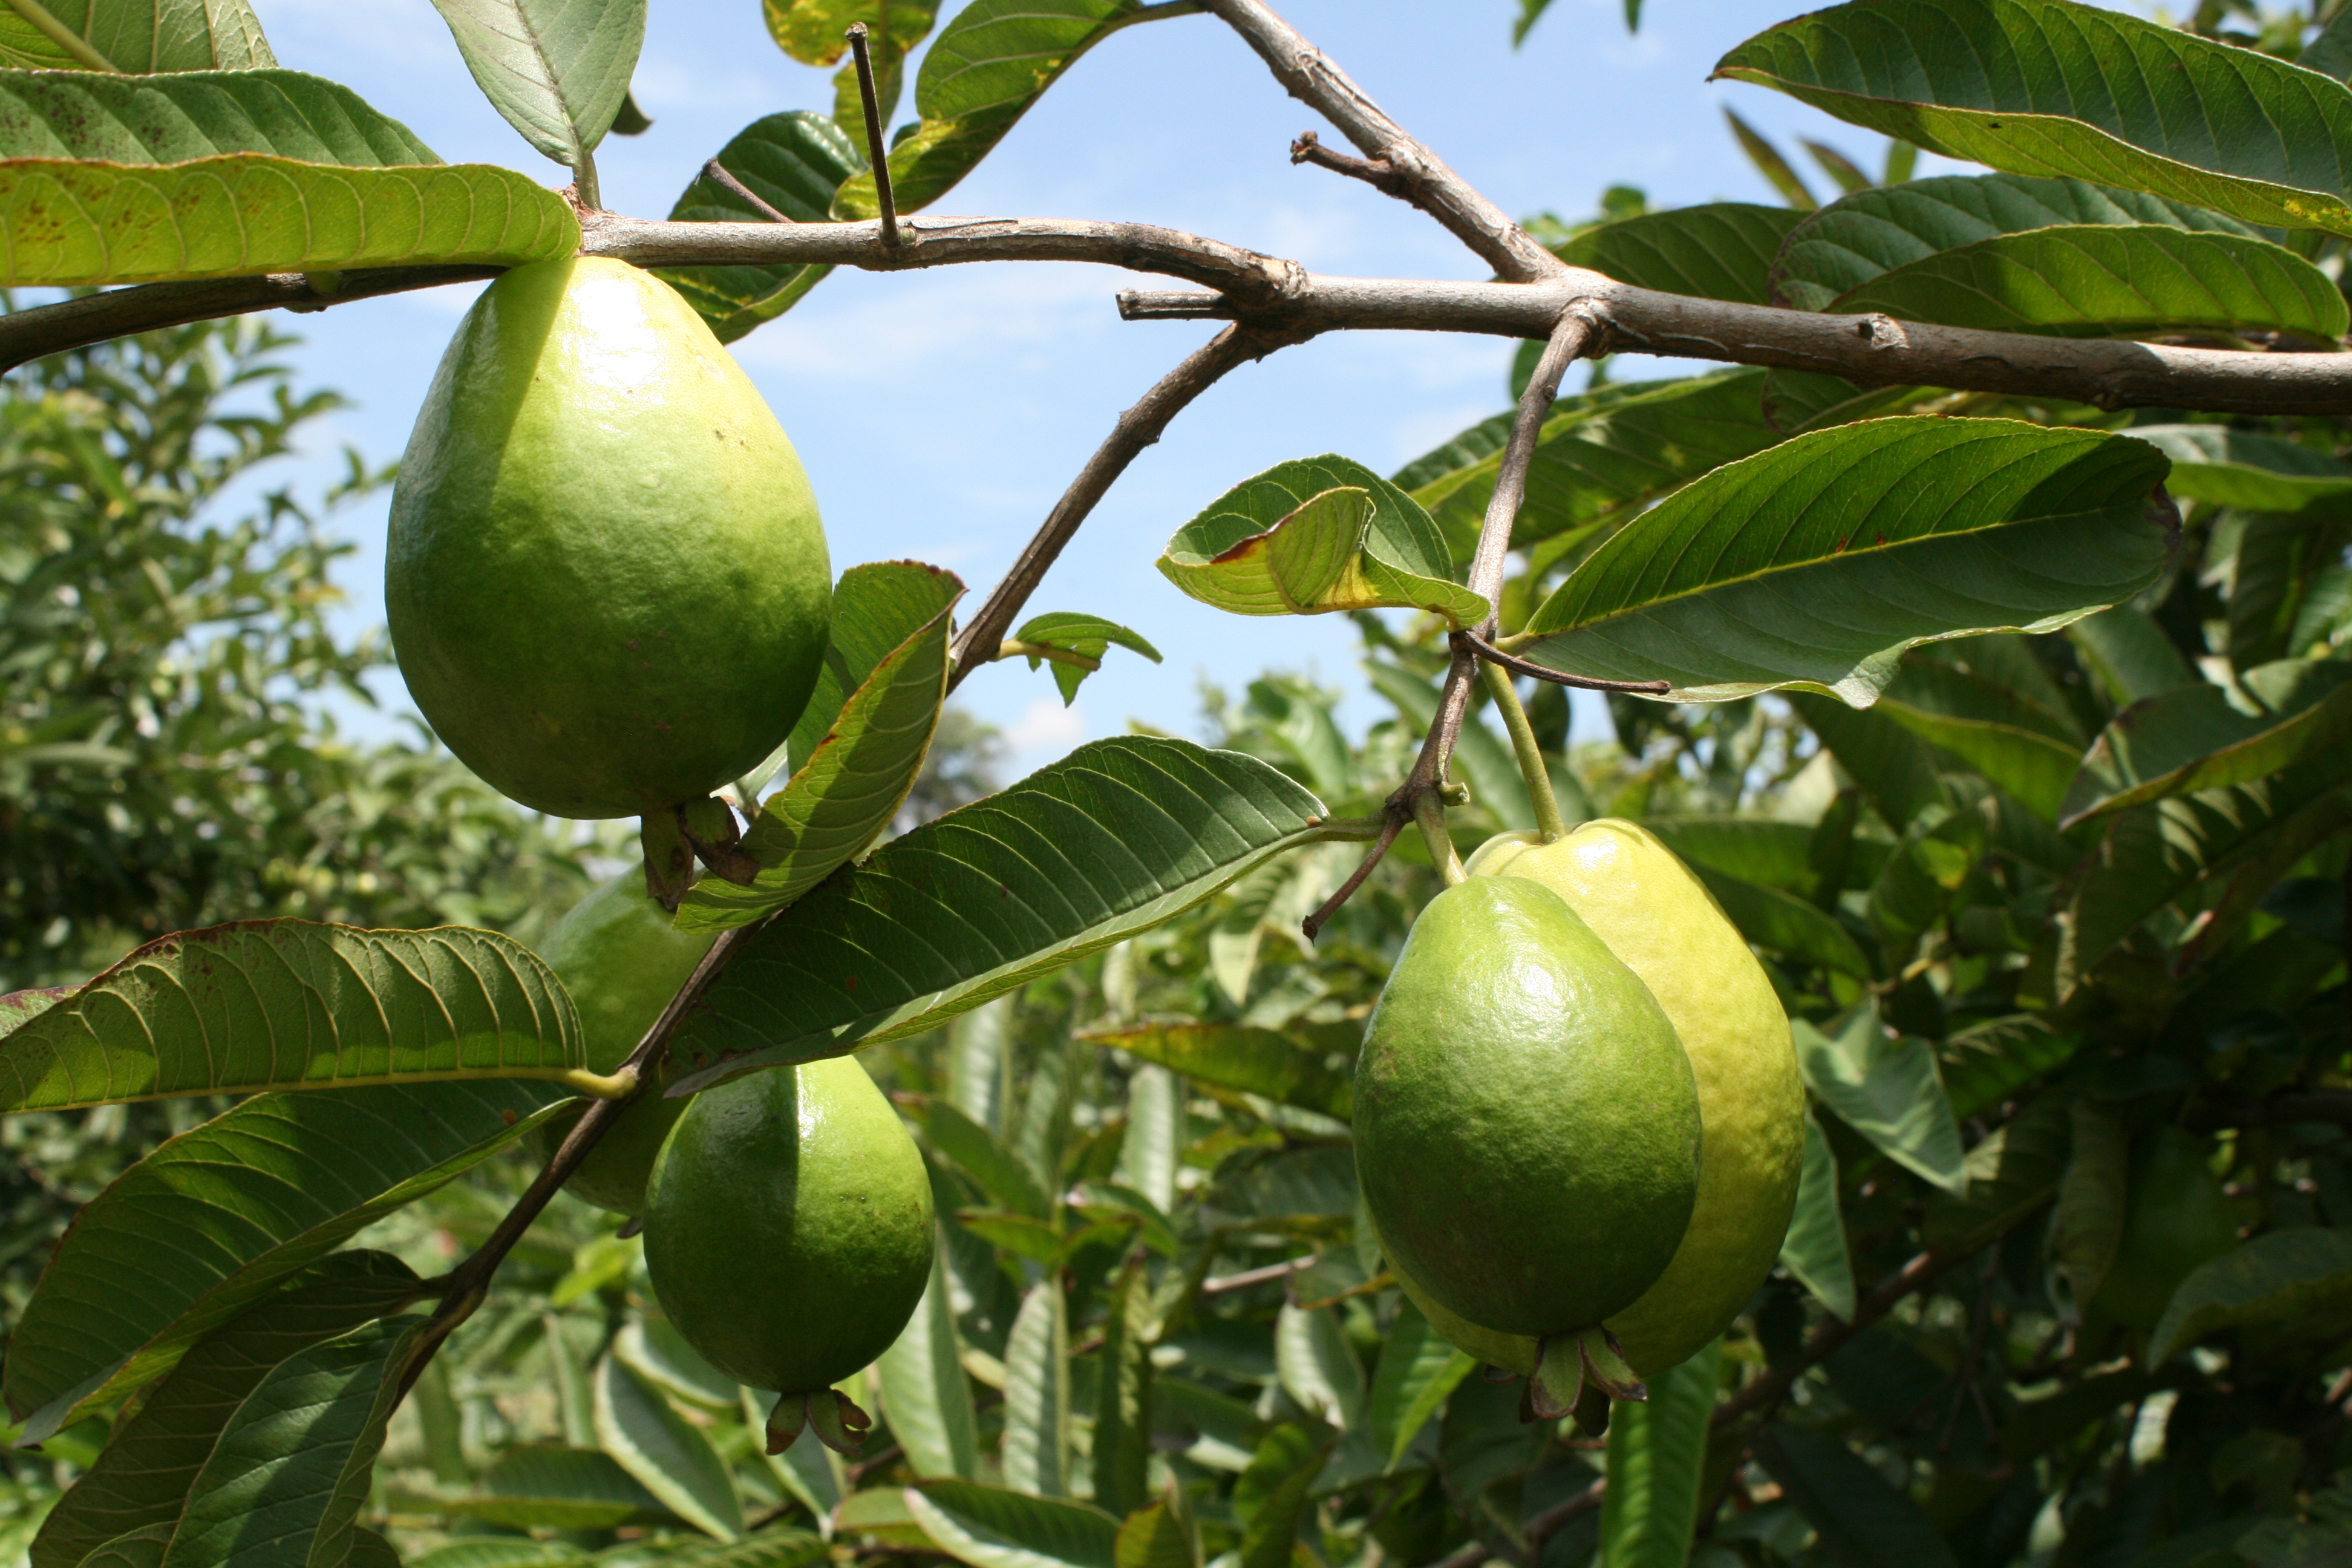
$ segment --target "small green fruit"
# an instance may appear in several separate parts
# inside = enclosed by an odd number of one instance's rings
[[[2181,1282],[2194,1268],[2237,1246],[2236,1220],[2227,1196],[2210,1166],[2210,1142],[2176,1126],[2153,1128],[2136,1138],[2130,1164],[2124,1225],[2116,1253],[2092,1302],[2098,1313],[2129,1327],[2148,1331],[2158,1322]]]
[[[784,740],[812,689],[827,642],[831,574],[815,503],[791,444],[751,384],[691,308],[652,275],[609,258],[566,258],[512,268],[481,294],[446,351],[409,441],[392,502],[385,598],[393,643],[412,696],[444,743],[488,783],[525,805],[562,816],[631,816],[701,798],[755,766]]]
[[[1556,894],[1530,880],[1482,876],[1440,893],[1415,921],[1368,1026],[1355,1076],[1355,1151],[1365,1205],[1394,1263],[1448,1311],[1511,1334],[1558,1335],[1598,1324],[1638,1298],[1669,1264],[1692,1211],[1700,1166],[1700,1111],[1691,1066],[1669,1022],[1644,985]]]
[[[1696,1081],[1706,1142],[1696,1201],[1673,1262],[1643,1296],[1608,1320],[1634,1371],[1650,1377],[1683,1362],[1727,1329],[1774,1268],[1795,1204],[1802,1161],[1804,1091],[1785,1013],[1761,964],[1700,880],[1655,837],[1631,821],[1602,819],[1585,824],[1557,842],[1544,846],[1530,834],[1506,834],[1480,847],[1468,865],[1472,873],[1529,879],[1556,892],[1648,987],[1682,1040]],[[1532,1367],[1532,1342],[1520,1354]]]
[[[824,1436],[831,1415],[814,1399],[876,1359],[899,1335],[921,1298],[933,1268],[933,1206],[928,1172],[897,1112],[855,1058],[840,1058],[753,1073],[694,1096],[658,1154],[648,1190],[644,1247],[652,1284],[671,1323],[712,1365],[744,1385],[780,1393],[770,1437],[780,1446],[798,1428],[803,1400]],[[844,1408],[845,1424],[855,1429],[854,1407]]]
[[[600,886],[566,914],[542,946],[541,955],[562,980],[578,1009],[585,1038],[587,1067],[598,1073],[611,1073],[626,1058],[715,942],[717,933],[683,933],[673,929],[668,912],[645,892],[643,876],[632,870]],[[647,1176],[663,1141],[689,1101],[662,1098],[660,1090],[672,1074],[666,1069],[661,1079],[625,1109],[565,1184],[567,1191],[598,1207],[634,1216],[644,1214]],[[571,1116],[534,1130],[527,1143],[542,1163],[553,1153],[577,1116]]]

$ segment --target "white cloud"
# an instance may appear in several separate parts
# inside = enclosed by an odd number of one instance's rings
[[[1090,737],[1093,729],[1081,704],[1065,708],[1058,696],[1035,699],[1024,708],[1020,718],[1005,729],[1004,740],[1011,755],[1011,773],[1020,777],[1058,758]]]

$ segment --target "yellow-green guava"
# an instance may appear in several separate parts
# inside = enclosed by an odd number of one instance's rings
[[[790,1443],[805,1418],[836,1447],[862,1428],[864,1415],[831,1387],[871,1363],[896,1340],[917,1307],[930,1276],[934,1241],[932,1194],[925,1163],[893,1108],[856,1059],[839,1058],[752,1073],[694,1096],[661,1149],[649,1184],[644,1232],[646,1266],[656,1292],[671,1323],[712,1365],[742,1384],[780,1394],[768,1426],[771,1453]]]
[[[2211,1173],[2210,1141],[2176,1126],[2150,1128],[2133,1141],[2124,1222],[2115,1257],[2092,1301],[2096,1312],[2129,1327],[2147,1331],[2157,1324],[2182,1280],[2198,1267],[2237,1245],[2236,1219],[2221,1181]]]
[[[1589,823],[1549,846],[1528,832],[1499,835],[1471,857],[1470,872],[1534,879],[1561,897],[1646,985],[1676,1029],[1696,1077],[1705,1138],[1696,1201],[1673,1260],[1646,1291],[1607,1321],[1633,1369],[1648,1378],[1681,1363],[1726,1329],[1773,1268],[1794,1206],[1802,1159],[1804,1091],[1784,1012],[1759,963],[1698,879],[1651,833],[1631,822],[1605,819]],[[1402,1268],[1399,1284],[1447,1338],[1465,1352],[1509,1371],[1530,1373],[1537,1363],[1535,1340],[1496,1332],[1449,1311]]]
[[[635,816],[703,798],[766,758],[789,732],[812,688],[827,643],[831,574],[816,505],[792,445],[751,382],[691,308],[659,279],[617,260],[575,258],[523,265],[499,277],[470,309],[441,363],[404,456],[391,509],[385,603],[397,660],[416,705],[449,750],[494,787],[530,808],[580,819]]]
[[[1392,1260],[1440,1304],[1467,1319],[1519,1335],[1564,1335],[1598,1325],[1638,1298],[1669,1264],[1691,1213],[1700,1169],[1701,1113],[1691,1066],[1671,1024],[1645,986],[1554,892],[1521,878],[1480,877],[1444,890],[1419,915],[1369,1021],[1354,1076],[1354,1148],[1364,1204]]]
[[[542,955],[574,1001],[583,1030],[587,1067],[608,1075],[632,1052],[715,942],[716,932],[687,933],[673,929],[668,912],[646,892],[642,875],[632,870],[601,885],[567,913],[540,949]],[[658,1079],[625,1109],[565,1183],[566,1190],[595,1206],[634,1216],[643,1215],[648,1173],[664,1140],[689,1101],[662,1098],[662,1088],[675,1074],[667,1068]],[[528,1143],[541,1162],[551,1155],[577,1118],[575,1114],[533,1130]]]

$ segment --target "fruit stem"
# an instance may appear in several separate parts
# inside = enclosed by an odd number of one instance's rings
[[[575,195],[581,206],[591,211],[602,211],[600,184],[592,151],[583,144],[579,151],[578,160],[573,168]]]
[[[1417,795],[1413,803],[1413,814],[1440,876],[1447,887],[1458,886],[1468,879],[1446,826],[1443,805],[1435,790],[1429,790]]]
[[[567,1086],[598,1100],[614,1100],[627,1097],[635,1091],[640,1080],[635,1071],[625,1067],[610,1075],[600,1075],[584,1068],[568,1070],[559,1080]]]
[[[1549,775],[1549,772],[1525,709],[1517,698],[1509,673],[1497,665],[1481,659],[1481,675],[1510,735],[1517,761],[1534,809],[1537,826],[1543,844],[1554,843],[1566,836],[1568,830]]]

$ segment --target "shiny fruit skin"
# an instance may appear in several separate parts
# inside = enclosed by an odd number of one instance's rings
[[[2177,1126],[2161,1126],[2145,1131],[2135,1141],[2130,1164],[2124,1223],[2116,1255],[2092,1302],[2099,1313],[2126,1326],[2146,1331],[2155,1327],[2182,1280],[2199,1266],[2237,1246],[2236,1219],[2221,1184],[2210,1169],[2210,1142]]]
[[[1636,1299],[1668,1264],[1692,1209],[1700,1162],[1700,1114],[1691,1068],[1669,1022],[1643,985],[1554,893],[1523,879],[1478,878],[1439,893],[1416,920],[1369,1023],[1355,1073],[1355,1149],[1363,1200],[1392,1260],[1450,1311],[1515,1334],[1560,1333],[1599,1322]]]
[[[390,513],[385,602],[395,653],[413,698],[443,742],[493,787],[530,808],[580,819],[632,816],[704,797],[767,757],[788,733],[811,689],[827,642],[831,576],[816,506],[793,447],[751,384],[685,300],[652,275],[615,260],[571,258],[509,270],[475,302],[444,356],[404,456]]]
[[[1528,878],[1559,894],[1647,986],[1675,1027],[1696,1079],[1706,1142],[1697,1200],[1673,1261],[1643,1296],[1608,1320],[1633,1369],[1648,1377],[1679,1363],[1727,1329],[1773,1268],[1795,1205],[1802,1162],[1804,1089],[1784,1010],[1759,962],[1699,879],[1655,837],[1631,821],[1602,819],[1586,823],[1554,844],[1529,843],[1530,835],[1503,835],[1473,855],[1471,874]]]
[[[541,954],[562,981],[579,1013],[585,1039],[587,1067],[609,1074],[625,1059],[715,942],[717,932],[688,933],[674,930],[668,912],[646,893],[642,873],[632,869],[598,887],[569,912],[542,944]],[[663,1141],[689,1101],[661,1098],[667,1073],[625,1110],[564,1184],[569,1193],[596,1206],[632,1216],[643,1214],[647,1176]],[[541,1163],[551,1157],[577,1116],[569,1116],[533,1131],[527,1142]]]
[[[824,1389],[868,1364],[894,1342],[911,1316],[931,1275],[934,1234],[931,1190],[924,1162],[890,1104],[855,1058],[839,1058],[751,1074],[695,1096],[661,1150],[650,1181],[644,1234],[647,1271],[669,1321],[711,1364],[745,1385],[787,1394]]]

